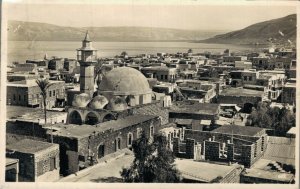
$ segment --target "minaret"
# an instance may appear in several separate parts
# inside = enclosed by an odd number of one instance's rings
[[[82,42],[82,47],[79,49],[77,49],[77,59],[80,65],[80,92],[88,94],[92,97],[94,92],[94,66],[96,62],[97,64],[97,50],[92,47],[92,43],[89,36],[88,31],[87,31],[84,39]]]

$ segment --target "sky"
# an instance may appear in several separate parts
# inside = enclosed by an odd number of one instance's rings
[[[194,1],[177,1],[162,3],[152,3],[158,1],[139,1],[135,0],[127,1],[116,1],[108,3],[107,2],[92,0],[85,1],[83,5],[82,0],[73,0],[73,4],[62,4],[59,0],[51,1],[39,0],[39,4],[34,1],[26,1],[31,3],[25,3],[19,0],[5,0],[9,2],[6,10],[7,20],[14,20],[40,22],[64,26],[81,27],[85,27],[94,26],[98,27],[111,26],[137,26],[152,27],[175,28],[193,30],[236,30],[241,29],[255,23],[285,16],[296,13],[296,6],[283,6],[282,4],[270,3],[257,4],[249,3],[245,5],[237,4],[226,5],[221,3],[205,4],[200,4]]]

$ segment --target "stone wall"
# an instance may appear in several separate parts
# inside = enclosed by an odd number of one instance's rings
[[[46,130],[42,128],[42,126],[36,123],[25,122],[19,121],[8,121],[6,124],[6,133],[13,134],[29,136],[40,138],[46,138]]]
[[[220,143],[216,141],[204,141],[205,159],[207,160],[216,161],[214,160],[219,160],[220,156]]]
[[[116,139],[120,139],[120,149],[130,147],[128,143],[128,134],[131,133],[132,135],[132,141],[138,139],[138,128],[145,132],[146,136],[150,138],[150,127],[154,127],[154,134],[158,132],[161,128],[161,123],[159,117],[154,118],[149,120],[138,124],[123,128],[119,130],[114,130],[114,128],[101,132],[97,133],[91,133],[89,137],[77,138],[58,136],[53,135],[54,143],[59,144],[60,150],[60,164],[61,174],[67,175],[73,173],[74,167],[77,167],[80,160],[85,166],[89,166],[97,162],[98,156],[100,155],[98,152],[100,144],[104,146],[104,156],[112,153],[116,152]],[[67,152],[77,153],[78,159],[75,161],[73,157],[69,157]],[[48,141],[50,141],[50,135],[47,135]]]
[[[266,134],[260,137],[245,136],[239,135],[230,135],[222,133],[195,130],[185,129],[185,138],[195,139],[194,140],[202,145],[202,150],[204,150],[205,158],[206,159],[217,161],[220,160],[221,162],[220,155],[220,145],[225,142],[225,146],[224,150],[227,151],[227,161],[232,161],[241,163],[247,167],[251,167],[256,161],[262,157],[266,148],[267,143]],[[233,143],[231,142],[233,139]]]
[[[130,126],[122,129],[114,131],[113,129],[101,133],[97,133],[88,137],[80,139],[78,146],[78,151],[79,155],[86,156],[89,154],[89,149],[92,153],[92,155],[96,160],[98,157],[98,149],[100,145],[104,145],[104,155],[107,155],[116,152],[116,139],[120,138],[121,142],[120,143],[120,149],[123,149],[129,147],[128,140],[128,134],[131,133],[132,135],[132,141],[137,139],[138,137],[138,128],[145,132],[146,136],[150,138],[150,126],[154,126],[154,133],[157,133],[160,128],[160,121],[158,117],[148,121],[135,125]]]
[[[53,144],[53,146],[35,154],[35,173],[36,177],[35,180],[38,181],[55,181],[59,179],[59,145],[57,144]],[[51,168],[51,158],[55,159],[54,160],[54,166],[55,167]]]

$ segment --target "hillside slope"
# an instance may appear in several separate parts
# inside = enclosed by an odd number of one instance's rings
[[[251,25],[241,30],[230,32],[225,34],[217,35],[214,37],[204,40],[199,41],[201,42],[208,43],[243,44],[267,44],[271,42],[276,43],[288,43],[289,39],[292,43],[296,43],[296,14],[292,14],[282,18],[276,19],[271,20]]]

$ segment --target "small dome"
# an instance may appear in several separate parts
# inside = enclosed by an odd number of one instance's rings
[[[111,92],[115,95],[134,95],[147,94],[152,92],[149,86],[149,84],[146,77],[139,71],[133,68],[125,67],[121,67],[110,70],[104,77],[103,77],[98,89],[99,89],[99,93]]]
[[[84,93],[80,93],[82,94],[76,94],[72,102],[72,106],[77,107],[86,107],[90,101],[91,100],[88,94]]]
[[[108,110],[118,111],[122,111],[128,109],[128,106],[125,100],[126,99],[124,99],[121,97],[116,96],[111,99],[110,100],[110,101],[107,107]]]
[[[109,101],[108,102],[107,98],[101,95],[98,95],[94,97],[89,104],[89,107],[93,109],[103,109],[105,105],[107,105]]]

